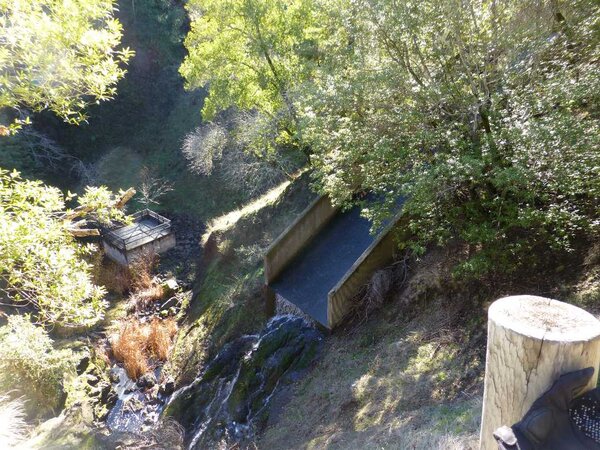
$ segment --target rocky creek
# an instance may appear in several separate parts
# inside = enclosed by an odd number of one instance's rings
[[[173,418],[184,428],[186,446],[191,449],[211,448],[217,443],[221,442],[242,444],[252,438],[256,430],[264,426],[268,413],[269,402],[278,385],[283,381],[290,381],[309,365],[319,348],[323,336],[302,318],[289,315],[273,317],[259,334],[243,336],[225,345],[222,349],[190,385],[184,387],[173,393],[162,412],[161,419]]]

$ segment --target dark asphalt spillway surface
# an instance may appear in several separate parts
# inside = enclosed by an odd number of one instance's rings
[[[327,325],[327,299],[329,291],[335,286],[351,267],[354,263],[377,237],[369,233],[370,222],[364,218],[360,216],[360,208],[356,207],[348,211],[337,214],[319,233],[290,263],[284,271],[271,285],[273,290],[292,303],[323,325]]]

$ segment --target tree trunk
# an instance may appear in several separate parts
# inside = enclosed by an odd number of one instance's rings
[[[494,430],[503,425],[510,426],[519,421],[529,409],[533,402],[549,389],[555,380],[562,374],[588,367],[594,367],[596,371],[586,390],[596,386],[600,361],[600,321],[587,312],[575,306],[547,298],[531,296],[514,296],[500,299],[492,304],[488,313],[488,334],[485,381],[480,444],[481,450],[496,450],[497,446],[492,434]]]

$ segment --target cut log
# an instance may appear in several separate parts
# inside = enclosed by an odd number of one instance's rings
[[[600,362],[600,321],[587,312],[575,306],[547,298],[531,296],[514,296],[500,299],[492,304],[488,313],[488,335],[484,394],[480,444],[481,450],[494,450],[498,448],[493,437],[494,430],[503,425],[510,426],[519,421],[529,409],[534,401],[547,391],[560,375],[587,367],[594,367],[596,371],[586,390],[596,387]]]
[[[93,207],[87,206],[79,206],[74,209],[66,212],[62,217],[62,218],[65,222],[69,222],[72,221],[77,218],[80,217],[84,216],[89,213],[93,210]]]
[[[115,204],[114,207],[118,209],[122,209],[127,202],[136,194],[136,190],[134,188],[130,188],[126,191],[125,191]]]

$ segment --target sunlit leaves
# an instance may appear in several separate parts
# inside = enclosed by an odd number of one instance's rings
[[[23,180],[17,172],[10,172],[0,169],[0,291],[13,301],[32,304],[37,308],[39,321],[68,326],[89,326],[100,320],[106,306],[104,289],[92,283],[91,267],[83,257],[93,251],[93,247],[76,242],[68,231],[69,221],[65,219],[73,210],[65,208],[65,198],[58,189],[44,185],[40,181]],[[123,213],[114,209],[115,196],[105,188],[88,188],[78,202],[79,208],[86,211],[85,217],[89,220],[105,222],[111,219],[124,219]],[[66,199],[74,197],[71,193]]]
[[[305,139],[313,146],[312,162],[319,187],[341,203],[359,189],[371,190],[387,200],[364,212],[378,224],[388,217],[395,198],[407,197],[404,209],[416,238],[409,245],[421,252],[429,242],[441,244],[457,238],[471,245],[471,254],[462,267],[467,274],[516,268],[538,249],[570,250],[577,236],[598,232],[600,185],[600,72],[597,67],[600,50],[600,11],[596,2],[582,0],[574,2],[466,1],[321,0],[328,13],[328,39],[322,40],[323,58],[312,84],[304,86],[297,102]]]
[[[310,0],[191,0],[187,6],[192,20],[191,29],[185,41],[189,54],[180,68],[189,88],[208,86],[209,94],[202,111],[204,119],[212,120],[218,112],[234,107],[243,110],[255,110],[277,122],[280,130],[290,139],[299,140],[298,125],[292,95],[293,90],[309,79],[319,57],[319,24],[316,20],[316,1]]]
[[[85,119],[85,109],[90,103],[109,99],[114,96],[116,83],[124,74],[123,66],[133,54],[127,49],[118,50],[121,34],[121,25],[114,17],[114,0],[0,0],[0,108],[25,108],[35,110],[50,109],[69,123],[79,123]]]

